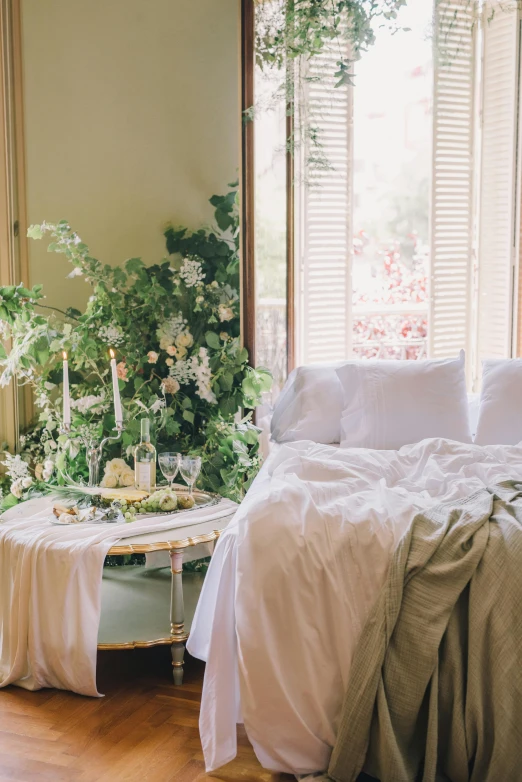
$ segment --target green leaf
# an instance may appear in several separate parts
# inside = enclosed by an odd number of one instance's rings
[[[27,231],[27,237],[33,239],[37,240],[42,238],[44,234],[40,225],[30,225]]]
[[[182,415],[183,419],[192,424],[194,423],[194,417],[195,419],[194,413],[188,410],[184,410]]]
[[[13,494],[9,493],[2,500],[0,506],[0,511],[4,512],[17,505],[19,501]]]
[[[216,221],[220,229],[224,231],[233,226],[234,224],[234,220],[228,213],[218,209],[215,214]]]
[[[214,332],[208,331],[205,336],[206,341],[209,347],[219,350],[222,346],[221,340],[218,335]]]
[[[139,258],[129,258],[125,263],[125,267],[126,271],[130,274],[139,274],[144,267],[143,261]]]

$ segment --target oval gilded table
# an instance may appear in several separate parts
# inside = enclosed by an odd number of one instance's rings
[[[197,572],[183,572],[183,560],[189,561],[201,557],[201,544],[214,544],[235,513],[232,509],[229,515],[216,518],[208,517],[204,520],[173,530],[171,538],[168,531],[142,534],[127,538],[110,549],[108,555],[149,554],[168,551],[169,559],[158,567],[134,566],[105,567],[103,575],[101,615],[98,636],[98,649],[103,650],[144,648],[160,645],[171,645],[173,676],[175,685],[182,685],[184,653],[204,576]]]

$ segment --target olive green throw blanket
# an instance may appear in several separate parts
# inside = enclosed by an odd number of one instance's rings
[[[395,552],[383,590],[364,630],[353,661],[338,734],[327,775],[339,782],[354,782],[362,770],[384,782],[443,782],[519,782],[522,778],[522,485],[507,481],[459,501],[443,504],[417,516]]]

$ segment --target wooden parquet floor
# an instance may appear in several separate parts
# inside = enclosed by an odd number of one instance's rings
[[[185,684],[177,689],[171,682],[170,649],[160,647],[146,650],[103,652],[99,654],[98,685],[105,698],[97,699],[55,690],[43,690],[32,693],[13,686],[0,690],[0,782],[145,782],[196,782],[202,780],[228,782],[268,782],[274,778],[260,767],[244,734],[239,734],[238,758],[212,775],[206,775],[198,731],[198,719],[204,664],[189,658],[185,667]]]

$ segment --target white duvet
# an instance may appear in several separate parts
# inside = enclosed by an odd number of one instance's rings
[[[220,539],[204,584],[188,646],[190,653],[207,661],[201,710],[200,727],[207,770],[213,770],[236,755],[236,722],[243,722],[259,760],[269,770],[301,774],[325,770],[335,738],[353,653],[365,620],[383,582],[393,549],[417,512],[443,500],[464,497],[476,489],[506,478],[522,479],[522,446],[473,446],[433,438],[395,451],[338,448],[306,442],[283,446],[270,456],[235,517]]]

